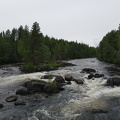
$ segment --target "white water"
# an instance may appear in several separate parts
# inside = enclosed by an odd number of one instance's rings
[[[40,73],[25,74],[21,75],[13,76],[5,78],[0,78],[0,99],[1,97],[0,103],[1,103],[5,104],[4,108],[0,109],[0,114],[1,118],[0,120],[119,120],[120,118],[120,87],[116,87],[112,88],[112,87],[105,86],[107,79],[102,78],[98,78],[89,80],[87,78],[88,74],[82,73],[80,73],[82,68],[84,68],[84,66],[94,68],[102,73],[102,72],[107,73],[107,72],[104,67],[108,65],[109,64],[102,63],[95,59],[92,59],[96,62],[90,64],[91,60],[91,59],[84,59],[83,60],[71,61],[76,63],[76,61],[78,66],[61,68],[58,70],[48,72]],[[38,81],[43,74],[63,75],[62,76],[66,74],[71,74],[76,78],[84,79],[84,81],[85,81],[83,85],[79,85],[77,84],[73,81],[71,85],[68,85],[64,86],[65,90],[59,93],[54,95],[47,98],[39,94],[31,95],[27,96],[19,96],[19,99],[26,100],[28,105],[24,106],[19,106],[17,107],[12,104],[14,103],[7,103],[5,102],[5,98],[11,95],[14,95],[17,88],[19,88],[21,84],[22,85],[24,81],[34,79],[38,79]],[[105,113],[99,114],[93,114],[91,113],[92,109],[101,109],[109,112],[106,115]],[[81,65],[77,63],[81,63],[83,62],[86,63]],[[105,75],[109,78],[108,74]]]

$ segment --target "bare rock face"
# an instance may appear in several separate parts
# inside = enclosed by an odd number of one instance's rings
[[[67,73],[64,77],[66,81],[72,81],[73,79],[72,75],[68,74]]]
[[[120,86],[120,77],[111,77],[113,78],[108,78],[106,84],[110,86],[115,86],[113,85]]]
[[[17,100],[19,98],[16,96],[11,96],[9,97],[8,97],[5,99],[7,103],[8,102],[12,102]]]

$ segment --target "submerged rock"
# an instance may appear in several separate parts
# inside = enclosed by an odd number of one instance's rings
[[[110,86],[115,86],[113,85],[120,86],[120,77],[111,77],[113,78],[108,78],[106,84]]]
[[[7,103],[8,102],[12,102],[17,100],[19,98],[16,96],[11,96],[9,97],[8,97],[5,99]]]
[[[21,100],[17,101],[13,104],[16,106],[22,105],[26,105],[26,102],[24,101],[19,101]]]
[[[92,109],[92,113],[106,113],[108,112],[100,109]]]
[[[4,107],[3,104],[0,104],[0,109]]]

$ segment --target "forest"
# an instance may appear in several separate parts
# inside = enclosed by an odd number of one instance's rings
[[[75,59],[83,58],[87,58],[96,57],[96,48],[92,47],[88,47],[90,46],[82,43],[74,42],[75,41],[68,42],[67,40],[54,38],[55,37],[50,37],[47,35],[43,35],[43,34],[40,30],[40,28],[39,23],[35,22],[34,22],[31,29],[29,31],[29,27],[26,25],[25,27],[21,26],[18,29],[14,28],[10,31],[9,29],[0,33],[0,64],[20,63],[23,63],[23,68],[29,70],[30,68],[32,72],[33,69],[36,69],[36,66],[40,66],[48,64],[50,65],[51,64],[55,65],[56,61]]]
[[[120,64],[120,25],[118,29],[119,30],[113,30],[105,35],[102,40],[99,44],[98,48],[97,49],[97,53],[98,51],[97,56],[98,54],[98,59],[111,63],[113,63]]]

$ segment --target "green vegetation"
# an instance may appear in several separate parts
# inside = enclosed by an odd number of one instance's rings
[[[98,49],[97,47],[98,55],[98,59],[108,62],[120,64],[120,29],[118,30],[113,30],[104,36],[101,42],[100,43]]]
[[[73,42],[69,42],[63,39],[57,39],[46,36],[48,35],[45,36],[41,33],[39,25],[36,21],[35,24],[34,22],[30,31],[27,25],[25,27],[21,26],[17,29],[15,27],[12,31],[8,30],[5,32],[1,32],[0,35],[0,64],[14,63],[21,62],[19,63],[23,62],[23,69],[26,71],[31,72],[38,71],[42,69],[47,66],[49,67],[60,66],[55,62],[59,60],[59,61],[63,60],[72,59],[86,58],[95,57],[96,55],[96,49],[93,47],[89,47],[88,45],[81,43]]]

